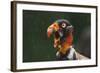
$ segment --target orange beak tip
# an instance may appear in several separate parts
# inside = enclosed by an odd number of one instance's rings
[[[48,39],[50,37],[51,33],[52,32],[47,32]]]
[[[48,39],[50,37],[53,31],[52,29],[48,29],[47,32]]]

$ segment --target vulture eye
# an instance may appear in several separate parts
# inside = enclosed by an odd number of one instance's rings
[[[66,24],[64,23],[62,23],[62,28],[65,28],[66,26]]]

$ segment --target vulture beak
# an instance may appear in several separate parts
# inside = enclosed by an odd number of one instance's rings
[[[59,27],[60,26],[56,23],[54,23],[50,25],[47,30],[47,33],[48,39],[53,33],[54,32],[58,31]]]

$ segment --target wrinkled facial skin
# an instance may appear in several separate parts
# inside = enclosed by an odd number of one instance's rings
[[[57,50],[62,49],[64,49],[62,50],[69,48],[70,46],[71,44],[72,46],[73,37],[71,32],[68,36],[65,36],[67,37],[63,40],[65,41],[61,41],[61,39],[58,32],[55,32],[54,35],[54,48],[59,49]]]
[[[59,47],[60,45],[60,39],[54,38],[54,48],[61,48]]]
[[[72,41],[73,41],[73,35],[72,35],[72,32],[68,32],[68,31],[65,33],[64,30],[61,29],[61,27],[57,23],[54,23],[49,26],[47,30],[47,36],[48,36],[48,39],[51,35],[54,34],[54,48],[56,48],[59,52],[62,52],[64,55],[68,49],[70,48],[71,45],[72,45]],[[63,24],[63,27],[65,27],[65,24]],[[66,35],[68,35],[66,36]],[[67,27],[67,26],[66,26]],[[62,31],[63,31],[63,32]],[[63,33],[63,34],[62,34]],[[64,36],[64,37],[63,36]],[[64,39],[64,40],[63,40]]]
[[[54,48],[60,49],[58,48],[62,47],[60,46],[61,44],[59,34],[60,33],[56,32],[54,34]]]

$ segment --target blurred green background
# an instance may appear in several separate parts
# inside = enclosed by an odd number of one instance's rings
[[[53,35],[49,40],[47,37],[47,30],[48,26],[52,24],[52,23],[58,19],[66,19],[70,21],[70,22],[74,27],[74,38],[73,45],[77,51],[86,56],[90,58],[91,56],[91,51],[90,53],[91,47],[89,46],[91,46],[90,42],[91,42],[90,40],[91,36],[90,38],[91,27],[90,29],[91,23],[91,15],[88,13],[73,13],[69,12],[71,13],[65,12],[58,12],[42,11],[35,11],[27,10],[23,10],[23,62],[28,62],[45,61],[52,61],[56,60],[56,50],[57,49],[53,48]]]

